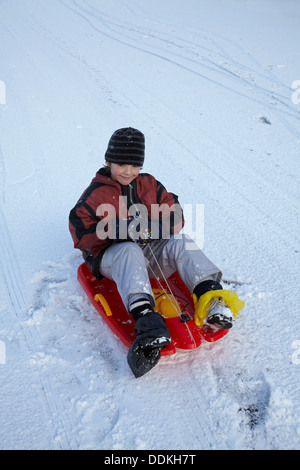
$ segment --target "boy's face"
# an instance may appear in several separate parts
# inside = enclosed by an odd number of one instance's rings
[[[111,177],[118,182],[123,185],[127,185],[131,183],[139,174],[141,167],[133,166],[134,165],[120,164],[108,163],[109,168],[110,166],[111,173]]]

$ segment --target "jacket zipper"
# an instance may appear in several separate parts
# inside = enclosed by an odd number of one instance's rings
[[[136,206],[136,204],[133,199],[133,189],[134,189],[132,184],[131,183],[127,186],[129,186],[129,203],[128,210],[132,205],[135,208],[136,212],[136,216],[137,218],[140,214],[140,212]]]

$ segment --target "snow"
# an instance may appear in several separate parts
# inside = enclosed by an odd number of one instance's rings
[[[47,3],[36,0],[0,0],[1,56],[0,65],[0,321],[0,449],[103,449],[107,450],[300,449],[300,402],[299,255],[300,99],[299,90],[299,59],[300,3],[296,0],[147,0],[53,0]],[[197,351],[162,358],[158,365],[143,378],[135,379],[127,366],[126,349],[113,335],[90,304],[75,277],[81,260],[68,232],[68,213],[101,165],[109,137],[118,127],[136,127],[146,134],[146,159],[144,168],[178,196],[181,203],[204,206],[203,251],[223,270],[225,286],[238,292],[247,305],[228,336],[214,344],[205,343]]]

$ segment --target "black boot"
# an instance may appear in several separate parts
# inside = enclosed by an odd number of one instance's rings
[[[214,330],[221,329],[230,329],[232,326],[232,316],[231,312],[221,297],[220,299],[214,299],[209,306],[207,313],[207,316],[205,320],[206,324]],[[200,283],[195,287],[194,292],[198,298],[205,293],[212,290],[222,290],[223,288],[221,284],[216,281],[212,280],[207,280]]]
[[[135,321],[136,339],[143,340],[144,347],[159,348],[163,347],[170,343],[170,334],[168,328],[166,327],[164,318],[150,307],[145,309],[138,313],[132,313]]]
[[[135,321],[136,338],[129,350],[127,359],[130,367],[136,378],[140,377],[153,368],[158,362],[160,358],[160,349],[170,343],[171,339],[169,331],[165,324],[164,318],[153,310],[149,302],[139,302],[139,306],[130,310],[131,315],[132,314]]]

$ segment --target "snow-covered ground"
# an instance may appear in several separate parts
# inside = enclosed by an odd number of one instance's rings
[[[147,449],[151,450],[252,449],[300,449],[299,201],[300,157],[300,4],[298,0],[25,0],[0,0],[0,260],[0,449]],[[144,171],[154,174],[184,204],[204,204],[204,252],[223,270],[226,286],[237,291],[247,304],[230,333],[216,344],[205,344],[194,352],[165,357],[150,373],[136,381],[127,366],[126,349],[113,335],[89,303],[76,279],[76,270],[81,262],[80,253],[74,250],[68,230],[68,213],[101,165],[108,140],[117,127],[135,126],[146,134],[146,159]]]

